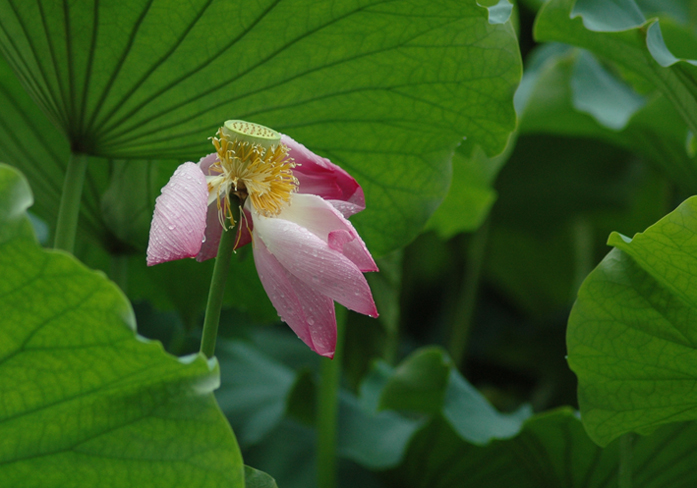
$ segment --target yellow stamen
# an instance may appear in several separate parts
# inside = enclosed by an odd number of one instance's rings
[[[210,167],[210,171],[219,174],[215,184],[209,180],[209,193],[215,191],[221,225],[227,217],[234,224],[227,194],[235,194],[239,199],[242,207],[248,197],[255,210],[266,216],[277,216],[289,203],[291,194],[297,190],[298,180],[294,177],[292,169],[297,165],[288,156],[288,147],[280,143],[280,134],[263,126],[241,121],[227,121],[212,139],[219,160]]]

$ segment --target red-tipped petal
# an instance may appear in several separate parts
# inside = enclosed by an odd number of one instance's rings
[[[336,343],[336,323],[333,300],[313,290],[289,273],[268,250],[261,239],[254,238],[254,260],[262,285],[279,315],[291,328],[312,350],[321,355],[332,358],[334,354]]]
[[[147,262],[149,266],[172,260],[196,256],[201,248],[206,224],[206,212],[208,193],[205,177],[197,165],[191,162],[187,162],[178,167],[166,186],[162,190],[162,194],[157,198],[150,233],[147,255]]]
[[[365,209],[365,201],[363,190],[353,177],[340,167],[325,158],[322,158],[288,136],[283,134],[280,141],[290,149],[289,155],[299,165],[292,171],[299,182],[298,192],[314,194],[326,199],[344,201],[354,205],[353,209]]]

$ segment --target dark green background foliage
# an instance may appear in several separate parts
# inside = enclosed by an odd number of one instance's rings
[[[280,322],[258,279],[250,248],[238,250],[230,270],[216,359],[209,361],[196,353],[213,262],[178,261],[146,268],[145,253],[154,200],[177,166],[213,151],[209,139],[225,119],[245,119],[273,127],[350,171],[365,190],[367,209],[352,219],[382,271],[367,276],[381,315],[378,320],[347,313],[338,425],[339,487],[608,487],[620,484],[619,465],[631,444],[631,475],[634,487],[688,487],[696,485],[695,317],[697,270],[697,155],[697,9],[690,0],[526,0],[517,2],[460,0],[262,0],[96,0],[92,2],[0,0],[0,245],[0,479],[12,486],[232,486],[302,488],[316,486],[318,395],[322,362]],[[89,156],[74,257],[42,248],[52,243],[66,166],[76,152]]]

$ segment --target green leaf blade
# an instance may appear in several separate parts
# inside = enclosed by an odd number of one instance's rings
[[[602,446],[625,432],[649,433],[661,424],[697,418],[697,397],[693,389],[697,367],[697,336],[692,325],[697,302],[692,285],[696,279],[692,248],[697,240],[697,199],[691,198],[659,222],[631,240],[613,234],[609,242],[616,247],[584,282],[569,319],[567,338],[569,364],[579,378],[579,398],[584,424],[593,440]]]
[[[0,185],[3,189],[0,209],[0,268],[3,278],[0,285],[0,372],[2,376],[0,418],[3,442],[0,448],[0,478],[14,486],[55,486],[94,485],[120,487],[139,485],[168,487],[184,482],[191,486],[243,486],[242,462],[235,438],[211,395],[219,382],[218,366],[199,355],[180,359],[165,354],[160,344],[136,337],[134,314],[121,292],[100,273],[90,271],[65,253],[44,251],[37,244],[23,210],[32,202],[27,185],[15,170],[3,165],[0,169]]]

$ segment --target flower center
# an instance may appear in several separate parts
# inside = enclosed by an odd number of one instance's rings
[[[253,123],[236,120],[226,121],[212,140],[218,154],[218,161],[209,167],[212,173],[219,173],[219,176],[207,176],[210,195],[216,194],[221,221],[226,217],[231,218],[227,194],[235,194],[243,207],[248,197],[255,209],[266,216],[276,216],[288,204],[291,194],[296,191],[298,183],[291,170],[297,165],[288,156],[289,148],[280,142],[280,134],[272,129]]]

